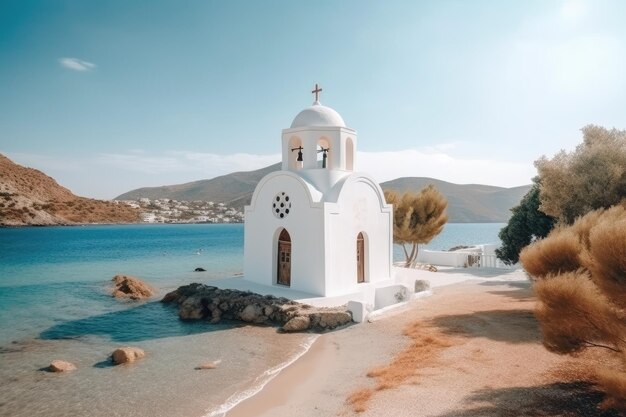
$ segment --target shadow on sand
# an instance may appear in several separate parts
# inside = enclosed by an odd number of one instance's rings
[[[499,417],[538,416],[555,417],[559,416],[578,417],[617,417],[621,415],[614,411],[597,409],[603,398],[603,394],[593,388],[591,384],[584,382],[567,382],[528,387],[517,387],[498,389],[485,389],[474,392],[466,401],[466,409],[440,415],[439,417],[458,417],[495,416]]]
[[[178,318],[177,309],[172,306],[165,305],[159,302],[151,302],[136,307],[77,320],[64,322],[51,327],[40,334],[40,338],[45,340],[56,339],[75,339],[84,336],[105,336],[116,342],[132,342],[176,336],[182,336],[229,329],[242,325],[238,323],[227,323],[211,324],[206,321],[183,321]]]
[[[506,286],[511,288],[511,290],[503,290],[489,291],[490,294],[498,295],[510,298],[519,301],[531,301],[535,300],[532,290],[532,285],[530,281],[486,281],[477,285],[486,286]]]
[[[512,310],[499,310],[481,311],[465,314],[440,316],[433,319],[432,323],[438,327],[445,334],[466,337],[480,337],[502,342],[515,343],[540,343],[540,334],[538,324],[531,310],[525,309],[516,309]]]

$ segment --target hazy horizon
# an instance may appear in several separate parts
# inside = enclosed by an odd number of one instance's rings
[[[592,1],[579,0],[511,2],[472,1],[427,2],[321,1],[314,4],[284,1],[252,2],[191,1],[183,5],[170,1],[57,2],[9,0],[0,3],[0,135],[0,152],[20,164],[39,169],[79,195],[108,199],[136,188],[189,182],[240,171],[255,170],[280,161],[280,130],[288,127],[297,113],[312,103],[311,89],[316,82],[323,88],[320,102],[336,109],[358,134],[358,167],[381,182],[400,177],[431,177],[455,183],[473,183],[510,187],[529,184],[536,172],[532,161],[563,149],[571,150],[582,141],[581,128],[589,123],[624,129],[623,110],[626,106],[626,30],[621,18],[626,14],[626,3],[608,0]]]

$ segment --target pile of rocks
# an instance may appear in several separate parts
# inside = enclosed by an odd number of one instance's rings
[[[331,329],[352,322],[352,316],[346,307],[319,308],[289,300],[283,297],[265,296],[247,291],[223,289],[195,283],[180,287],[176,290],[165,295],[162,302],[176,304],[179,309],[179,318],[186,320],[209,320],[213,323],[218,323],[221,319],[236,320],[256,324],[278,324],[286,331],[301,331],[310,329],[320,331]]]

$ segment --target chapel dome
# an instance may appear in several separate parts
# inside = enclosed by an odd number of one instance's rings
[[[317,100],[313,105],[301,111],[294,119],[291,125],[291,128],[323,126],[346,127],[343,119],[340,114],[333,109],[329,107],[321,105]]]

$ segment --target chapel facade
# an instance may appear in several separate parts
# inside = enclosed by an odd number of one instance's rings
[[[392,206],[387,204],[379,184],[367,174],[357,171],[357,132],[346,126],[340,114],[317,101],[320,90],[316,84],[314,104],[300,112],[293,120],[290,127],[282,131],[282,170],[266,175],[255,188],[250,205],[245,207],[244,244],[244,278],[268,286],[278,286],[319,296],[334,296],[359,292],[366,287],[391,281],[392,270]]]

